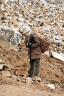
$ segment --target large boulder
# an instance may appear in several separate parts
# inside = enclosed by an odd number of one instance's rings
[[[7,47],[8,48],[14,49],[15,48],[16,50],[18,43],[20,43],[20,42],[22,38],[21,34],[17,31],[18,30],[13,27],[12,28],[10,27],[4,26],[0,26],[0,41],[1,41],[0,45],[2,45]],[[8,46],[6,46],[6,45],[7,45]]]

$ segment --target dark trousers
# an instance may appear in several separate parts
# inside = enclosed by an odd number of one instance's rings
[[[31,59],[30,62],[30,68],[29,73],[29,77],[38,76],[39,76],[39,65],[40,59]]]

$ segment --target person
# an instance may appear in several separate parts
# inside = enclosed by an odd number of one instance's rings
[[[39,73],[40,67],[40,62],[41,52],[40,45],[40,41],[37,35],[35,34],[37,33],[32,33],[26,38],[25,42],[26,40],[25,44],[26,42],[26,47],[28,48],[28,52],[30,60],[30,68],[28,74],[29,72],[29,77],[33,78],[33,80],[41,81],[40,76],[40,71]]]

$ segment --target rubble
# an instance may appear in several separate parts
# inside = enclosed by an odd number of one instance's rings
[[[1,3],[0,9],[3,11],[5,11],[4,5],[2,4]]]
[[[10,71],[6,71],[8,70],[0,72],[2,73],[2,76],[6,77],[10,77],[11,75]]]
[[[55,88],[54,84],[47,84],[48,87],[52,89],[56,89]]]
[[[7,0],[0,0],[0,4],[4,3],[5,4],[9,1]]]
[[[62,27],[63,25],[63,2],[62,4],[63,0],[61,3],[60,2],[59,0],[57,1],[52,0],[48,1],[49,0],[45,1],[47,0],[42,1],[44,0],[40,0],[40,2],[38,1],[35,1],[35,4],[33,0],[26,0],[28,1],[23,0],[19,0],[20,3],[21,1],[21,6],[20,4],[18,8],[18,5],[16,5],[12,4],[11,6],[7,5],[7,7],[9,7],[7,10],[5,6],[5,10],[7,11],[7,15],[6,16],[4,12],[4,17],[6,17],[6,21],[5,19],[3,24],[7,24],[6,25],[11,27],[12,28],[11,26],[13,26],[17,28],[18,29],[15,29],[19,31],[19,29],[21,33],[24,32],[32,32],[34,30],[35,26],[36,28],[40,26],[41,27],[40,30],[41,33],[40,34],[42,33],[47,36],[51,43],[56,46],[56,44],[60,43],[60,45],[62,45],[60,50],[63,51],[63,45],[64,47],[63,40],[63,36],[62,36],[60,31],[64,30]],[[43,6],[47,4],[48,5],[47,9],[45,6]],[[44,5],[39,4],[41,3],[44,3]],[[59,3],[60,4],[62,5],[60,7]],[[43,10],[43,13],[40,11]],[[27,6],[25,5],[26,3],[27,5]],[[14,10],[12,8],[13,6]],[[35,7],[36,9],[36,10],[34,9]],[[55,48],[58,49],[58,48],[59,47]],[[38,4],[36,3],[38,2]],[[57,3],[58,1],[58,5]],[[21,9],[21,13],[20,11]],[[14,19],[13,17],[14,15]],[[36,30],[38,30],[37,28]],[[60,37],[60,41],[59,39]],[[32,4],[34,5],[31,5]],[[29,9],[31,10],[28,10]],[[62,33],[63,35],[63,32]]]
[[[32,78],[28,77],[26,79],[26,84],[29,85],[32,83]]]
[[[3,70],[5,70],[5,68],[8,68],[7,64],[0,64],[0,71]]]
[[[42,56],[41,61],[41,79],[46,83],[51,84],[51,82],[57,83],[55,82],[61,83],[59,82],[64,82],[64,78],[63,76],[64,72],[63,68],[64,68],[63,62],[64,64],[64,0],[29,0],[10,0],[8,4],[5,4],[1,5],[0,12],[0,57],[2,60],[0,59],[0,64],[3,77],[4,76],[10,76],[11,74],[11,78],[18,81],[24,81],[25,83],[25,78],[27,77],[29,68],[29,62],[28,55],[26,47],[25,49],[24,40],[25,38],[23,34],[27,33],[28,32],[35,32],[43,38],[47,37],[50,42],[52,47],[52,53],[55,58],[51,58],[46,55]],[[5,64],[1,62],[5,62],[6,65],[8,65],[9,63],[9,67],[10,71],[6,70],[4,71],[2,70],[4,65]],[[31,84],[31,79],[27,78],[26,81],[27,83]],[[18,45],[21,41],[21,52],[18,48]],[[53,86],[50,88],[54,89],[55,87],[54,85],[50,85]],[[21,78],[24,76],[24,79]],[[12,71],[10,74],[9,73],[11,71]],[[8,2],[6,0],[4,1]],[[57,60],[58,58],[60,60]],[[61,53],[63,54],[58,54]],[[57,59],[55,59],[56,57]]]
[[[5,62],[1,57],[0,60],[0,64],[4,63]]]

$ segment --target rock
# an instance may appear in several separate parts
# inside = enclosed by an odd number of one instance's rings
[[[62,26],[64,29],[64,24]]]
[[[0,0],[0,4],[3,4],[1,3],[6,4],[7,4],[8,0]]]
[[[5,61],[0,58],[0,64],[4,64]]]
[[[41,78],[36,76],[35,77],[34,76],[32,80],[35,82],[41,82]]]
[[[28,77],[26,79],[26,84],[29,85],[32,83],[32,78]]]
[[[11,78],[17,81],[20,81],[25,83],[25,78],[21,77],[22,76],[17,76],[13,74],[11,77],[13,77]]]
[[[55,89],[55,88],[54,84],[47,84],[47,86],[51,89]]]
[[[58,53],[51,50],[51,54],[53,58],[60,59],[58,60],[64,61],[64,54],[62,53]],[[50,57],[49,51],[46,51],[45,54]]]
[[[3,66],[5,65],[1,64],[0,65],[0,70],[3,70]]]
[[[4,4],[1,4],[0,9],[3,11],[5,11]]]
[[[17,80],[17,76],[13,75],[12,76],[11,75],[12,79]]]
[[[22,38],[24,41],[23,35],[22,37],[22,33],[33,32],[33,31],[42,36],[42,37],[46,36],[46,38],[48,38],[51,43],[52,47],[52,50],[56,51],[58,53],[60,51],[64,52],[64,39],[62,39],[64,35],[64,20],[63,22],[64,18],[63,16],[64,12],[63,14],[64,8],[64,0],[9,0],[11,3],[11,7],[8,3],[7,5],[3,2],[7,2],[7,0],[0,0],[0,3],[4,5],[1,5],[0,20],[0,46],[1,44],[5,45],[1,48],[3,48],[0,52],[3,55],[0,55],[0,56],[6,60],[8,61],[5,61],[11,64],[9,65],[15,65],[13,66],[20,65],[21,65],[21,68],[18,68],[18,70],[16,70],[16,75],[25,75],[25,77],[28,76],[24,74],[27,74],[28,70],[26,70],[28,66],[29,62],[27,62],[27,58],[23,58],[26,57],[27,57],[26,54],[27,51],[24,51],[21,46],[21,52],[20,52],[16,53],[18,48],[17,44],[21,42],[22,44]],[[62,55],[54,53],[57,55],[54,55],[55,58],[63,60],[64,58]],[[9,47],[10,49],[14,49],[16,51],[8,51]],[[22,4],[20,5],[19,6],[19,1]],[[7,43],[2,43],[3,41],[3,40]],[[17,36],[20,34],[21,32],[21,36]],[[60,44],[58,47],[58,43],[60,42]],[[4,46],[5,46],[7,45],[7,46],[5,49]],[[20,56],[24,55],[23,56],[23,57]],[[53,66],[50,67],[53,68]],[[24,52],[26,53],[21,53]],[[60,57],[58,56],[60,55]],[[22,57],[22,61],[21,59]],[[22,65],[23,63],[23,67]],[[35,29],[37,30],[34,30]],[[62,56],[62,59],[61,58]],[[2,67],[1,68],[2,70]]]
[[[19,0],[22,4],[26,4],[29,3],[30,0]]]
[[[16,81],[17,79],[17,81],[21,81],[21,78],[17,77]]]
[[[5,70],[5,71],[0,72],[2,73],[2,76],[9,77],[11,76],[10,71]]]
[[[0,32],[1,30],[0,36],[0,40],[1,38],[3,42],[6,43],[7,41],[8,45],[7,45],[9,49],[19,50],[17,49],[18,47],[18,43],[20,43],[20,42],[22,38],[22,37],[21,33],[18,32],[16,28],[12,27],[2,26],[0,26]],[[1,45],[1,44],[0,43],[0,45]]]
[[[47,2],[46,0],[40,0],[41,4],[44,4],[45,7],[48,7]]]
[[[52,51],[52,55],[53,57],[58,59],[62,61],[64,61],[64,56],[56,52]]]
[[[9,67],[5,64],[0,64],[0,70],[4,70]]]

